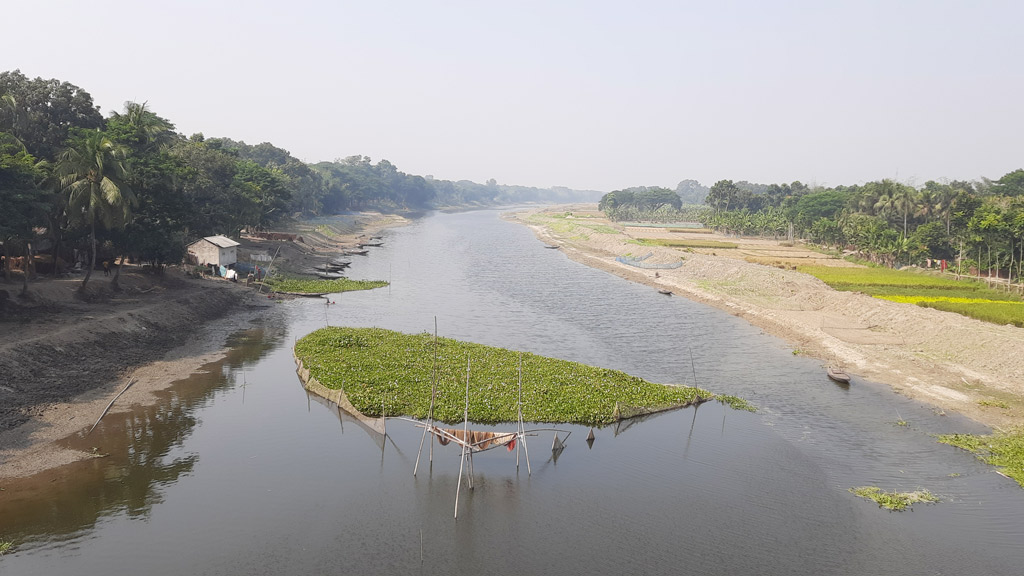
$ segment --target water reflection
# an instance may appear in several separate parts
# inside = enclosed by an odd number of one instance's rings
[[[544,250],[526,228],[502,222],[491,212],[434,216],[388,232],[385,245],[352,266],[353,278],[392,279],[391,289],[339,295],[337,307],[304,301],[288,302],[288,333],[267,350],[237,363],[210,366],[193,391],[169,395],[163,406],[110,420],[101,447],[111,457],[77,465],[97,470],[34,479],[36,493],[0,491],[0,534],[19,543],[39,539],[0,559],[0,573],[22,576],[99,575],[144,569],[149,574],[532,574],[609,574],[628,573],[761,574],[1015,574],[1024,560],[1024,492],[966,453],[934,443],[934,433],[979,429],[865,381],[842,390],[828,381],[818,361],[793,355],[790,347],[736,318],[681,298],[667,299],[651,290],[569,261],[561,251]],[[440,335],[617,369],[658,382],[688,382],[753,401],[759,413],[737,412],[713,402],[620,426],[595,429],[595,441],[587,446],[588,428],[576,427],[555,460],[549,438],[530,443],[534,474],[516,470],[513,455],[487,452],[475,460],[475,489],[464,494],[457,523],[452,517],[460,454],[450,445],[412,475],[421,428],[389,420],[387,441],[303,394],[295,376],[290,343],[322,325],[376,326],[412,333],[431,331],[437,316]],[[848,487],[869,484],[891,489],[929,488],[944,502],[892,515],[849,494]],[[896,410],[912,425],[895,427]],[[116,444],[127,455],[112,463]]]
[[[257,361],[283,337],[282,331],[256,328],[238,332],[229,338],[230,348],[224,358],[203,366],[194,374],[157,393],[158,402],[147,406],[136,405],[123,412],[116,404],[90,435],[85,430],[58,443],[65,447],[92,453],[98,456],[51,471],[46,471],[31,477],[5,482],[0,504],[0,533],[5,539],[20,543],[34,541],[61,541],[94,527],[100,518],[120,510],[131,518],[146,518],[161,499],[161,487],[193,472],[200,454],[178,452],[184,440],[197,426],[195,407],[208,403],[220,391],[239,384],[236,370]]]

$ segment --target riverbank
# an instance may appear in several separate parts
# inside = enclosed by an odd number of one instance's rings
[[[82,277],[36,279],[29,283],[29,298],[19,298],[21,279],[0,285],[11,296],[0,311],[0,478],[23,477],[94,455],[61,447],[57,441],[90,428],[108,404],[130,381],[134,382],[110,409],[114,414],[133,405],[156,402],[153,393],[167,388],[204,365],[224,357],[227,337],[256,323],[282,321],[283,307],[255,288],[218,279],[189,278],[180,267],[170,266],[158,275],[134,266],[124,266],[119,277],[120,291],[112,291],[109,278],[94,272],[84,298],[76,294]],[[243,239],[239,251],[240,260],[252,253],[276,255],[274,270],[297,274],[320,262],[336,258],[340,251],[387,227],[401,225],[408,221],[400,216],[363,213],[343,218],[344,225],[330,231],[299,223],[290,231],[304,236],[302,242]]]
[[[505,214],[505,218],[529,226],[543,243],[558,247],[571,259],[634,281],[718,307],[792,343],[795,353],[821,359],[824,364],[840,364],[856,378],[864,378],[889,385],[897,392],[933,405],[937,411],[955,411],[1000,431],[1024,426],[1024,329],[990,324],[951,313],[881,300],[861,294],[833,290],[817,279],[789,268],[785,261],[823,263],[825,256],[772,240],[735,238],[703,233],[677,233],[664,228],[626,228],[603,218],[594,205],[574,205]],[[670,238],[677,240],[689,237],[736,245],[685,249],[638,245],[638,239]],[[649,262],[683,262],[675,269],[641,269],[615,261],[616,256],[650,254]],[[850,266],[843,260],[832,260],[831,265]]]

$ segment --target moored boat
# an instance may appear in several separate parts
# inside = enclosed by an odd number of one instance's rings
[[[850,376],[841,369],[835,366],[830,365],[827,369],[827,376],[832,380],[838,383],[844,384],[848,384],[850,381]]]

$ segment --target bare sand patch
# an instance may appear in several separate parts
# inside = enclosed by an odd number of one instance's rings
[[[878,299],[855,293],[836,291],[815,278],[795,271],[795,265],[813,262],[839,266],[855,266],[799,246],[785,246],[780,240],[739,238],[705,233],[670,232],[662,228],[623,227],[595,216],[592,206],[573,206],[508,213],[504,218],[530,226],[542,242],[559,245],[570,258],[639,283],[662,289],[720,308],[792,343],[803,354],[843,365],[848,373],[887,384],[902,394],[933,404],[938,410],[958,412],[1000,430],[1024,424],[1024,329],[990,324],[956,314]],[[677,248],[637,245],[638,238],[686,238],[736,243],[738,248]],[[683,258],[683,266],[670,270],[646,270],[615,262],[615,256],[651,252],[664,261]],[[572,219],[556,217],[571,211],[574,215],[586,211],[588,228],[574,227]],[[998,409],[992,409],[992,398],[998,398]]]

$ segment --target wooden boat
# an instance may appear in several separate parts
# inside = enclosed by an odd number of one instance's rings
[[[330,280],[346,278],[343,274],[339,273],[327,272],[329,273],[320,273],[316,275],[321,279]]]
[[[367,255],[369,251],[364,249],[347,249],[342,251],[342,255]]]
[[[331,273],[332,272],[339,272],[343,270],[349,266],[349,264],[324,264],[313,266],[313,269],[319,272]]]
[[[358,244],[359,249],[360,248],[371,247],[378,247],[383,246],[383,242],[377,241],[375,242],[367,242]]]
[[[830,365],[827,369],[827,376],[832,380],[838,383],[845,384],[849,384],[850,380],[850,376],[846,374],[843,370],[835,366]]]
[[[661,294],[670,296],[673,295],[673,291],[666,289],[658,289],[658,292]]]
[[[559,249],[559,246],[557,245],[544,245],[544,248],[551,249]]]

